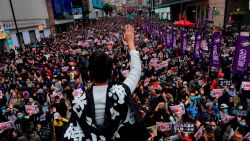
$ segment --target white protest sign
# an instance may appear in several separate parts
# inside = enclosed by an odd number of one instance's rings
[[[171,111],[177,115],[180,115],[185,114],[185,108],[183,104],[178,104],[180,105],[170,106]]]
[[[162,132],[169,131],[171,130],[172,126],[172,122],[156,122],[156,126],[158,130]]]
[[[242,88],[247,91],[249,91],[250,89],[250,82],[242,82]]]
[[[10,121],[6,122],[0,123],[0,133],[1,133],[6,130],[15,128],[14,122],[13,121]]]
[[[25,105],[26,112],[30,114],[36,114],[37,112],[36,108],[37,110],[37,105]]]
[[[212,96],[213,97],[217,97],[217,98],[222,96],[223,92],[223,89],[214,89],[210,92]]]

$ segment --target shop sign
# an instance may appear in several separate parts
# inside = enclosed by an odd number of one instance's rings
[[[215,10],[211,13],[214,15],[219,15],[220,13],[220,11]]]
[[[31,21],[17,21],[17,24],[18,28],[22,28],[36,26],[42,25],[44,24],[44,20],[33,20]],[[15,29],[15,25],[13,21],[9,22],[3,22],[3,25],[5,29]]]

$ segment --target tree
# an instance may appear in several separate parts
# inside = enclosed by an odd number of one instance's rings
[[[113,11],[113,7],[110,5],[106,3],[105,4],[103,7],[103,10],[107,16],[108,15],[110,14],[110,16]]]

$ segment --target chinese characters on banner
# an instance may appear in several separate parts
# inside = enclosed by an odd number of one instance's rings
[[[183,132],[188,133],[192,133],[196,130],[195,129],[194,123],[188,122],[183,122],[181,125],[180,130]]]
[[[195,60],[199,60],[202,59],[201,56],[200,50],[201,46],[202,36],[202,32],[198,31],[195,33],[195,43],[194,54],[194,58]]]
[[[187,32],[184,30],[182,30],[181,33],[181,53],[183,57],[185,54],[185,53],[187,46]]]
[[[219,53],[222,39],[223,36],[219,34],[214,34],[213,36],[213,40],[211,50],[210,63],[211,67],[213,67],[217,69],[218,71],[220,68],[220,57]]]
[[[175,48],[176,46],[176,29],[172,29],[172,47]]]
[[[170,49],[172,49],[171,39],[170,35],[171,37],[170,33],[170,29],[168,28],[166,32],[166,47]]]
[[[245,70],[246,71],[248,64],[249,66],[250,54],[250,38],[245,37],[241,36],[239,36],[238,39],[236,48],[235,53],[235,55],[233,61],[232,72],[235,74],[244,74]]]

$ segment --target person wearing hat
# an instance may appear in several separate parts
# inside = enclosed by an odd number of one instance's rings
[[[61,113],[56,112],[55,114],[54,112],[54,119],[53,124],[55,128],[55,131],[56,141],[64,141],[63,136],[64,127],[63,127],[69,120],[65,118],[62,118],[60,114]]]
[[[223,79],[224,75],[224,73],[220,72],[219,71],[217,78],[213,80],[212,85],[212,89],[216,89],[218,85],[218,80],[219,80]]]
[[[220,110],[221,108],[220,113],[220,119],[222,119],[226,116],[228,115],[228,107],[230,107],[226,104],[224,103],[220,105]]]

